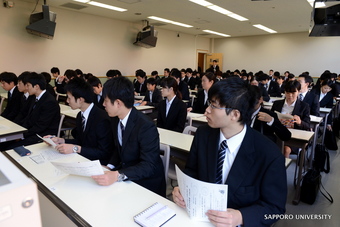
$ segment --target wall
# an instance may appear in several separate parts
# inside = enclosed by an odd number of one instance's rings
[[[18,75],[25,70],[34,71],[49,71],[51,67],[59,67],[62,73],[69,68],[74,69],[79,68],[84,72],[90,72],[97,76],[105,76],[108,69],[119,69],[123,75],[134,75],[135,70],[142,68],[148,75],[155,69],[162,75],[164,68],[179,67],[177,68],[189,67],[196,68],[196,49],[204,49],[209,50],[211,39],[183,34],[177,38],[178,33],[158,28],[158,42],[155,48],[147,49],[133,45],[137,34],[143,27],[142,23],[135,24],[63,9],[50,7],[50,10],[57,14],[55,35],[53,40],[38,37],[27,33],[25,28],[28,24],[29,16],[34,8],[34,4],[16,0],[14,9],[0,7],[0,41],[1,45],[0,56],[0,71],[12,71]],[[42,12],[41,5],[37,5],[36,12]]]
[[[331,72],[340,73],[340,37],[308,37],[308,33],[291,33],[287,34],[280,34],[260,36],[214,39],[214,51],[224,53],[223,69],[238,70],[244,69],[255,72],[261,70],[267,73],[271,69],[283,73],[288,70],[297,76],[305,71],[309,71],[311,76],[315,77],[319,77],[324,70],[330,70]]]

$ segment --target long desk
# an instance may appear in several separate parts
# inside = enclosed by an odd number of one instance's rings
[[[152,113],[155,108],[154,106],[150,106],[147,105],[143,106],[136,106],[135,108],[139,111],[140,111],[145,114]]]
[[[56,174],[55,167],[48,161],[42,164],[36,164],[29,156],[25,157],[21,157],[11,149],[3,153],[27,175],[37,182],[39,190],[54,204],[78,226],[138,226],[133,220],[133,216],[137,214],[156,202],[159,202],[168,206],[176,212],[176,216],[163,226],[213,226],[209,223],[205,222],[195,222],[190,219],[185,210],[170,201],[130,181],[124,182],[117,182],[109,186],[100,186],[90,178],[70,175],[60,175]],[[32,151],[31,155],[38,155],[44,151],[54,149],[42,143],[26,147]],[[80,162],[88,160],[77,154],[70,155],[65,155],[65,158],[57,160],[61,162]]]
[[[23,134],[27,129],[21,126],[16,124],[9,120],[0,116],[0,143],[3,142],[10,141],[18,139],[23,138]]]
[[[73,110],[70,106],[62,104],[59,104],[61,113],[62,114],[68,117],[73,118],[75,119],[80,110],[79,109]]]

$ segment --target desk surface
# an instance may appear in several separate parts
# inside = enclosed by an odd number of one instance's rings
[[[79,109],[73,110],[70,106],[62,104],[59,104],[60,108],[61,114],[65,114],[64,115],[72,118],[76,118],[76,117],[80,110]]]
[[[156,108],[153,106],[143,105],[145,106],[136,106],[135,108],[140,111],[146,110],[150,110]]]
[[[78,215],[87,222],[90,226],[138,226],[133,220],[133,216],[137,214],[156,202],[167,205],[176,212],[176,216],[163,226],[213,226],[209,223],[203,222],[195,222],[190,219],[185,210],[179,207],[172,202],[130,181],[124,182],[118,182],[108,186],[99,186],[90,177],[82,177],[70,175],[58,175],[54,166],[48,161],[42,164],[37,164],[31,160],[29,156],[25,157],[21,157],[12,150],[5,152],[14,159],[15,163],[22,167],[37,180],[38,185],[46,186],[45,190],[51,195],[47,197],[53,202],[61,202],[65,204],[65,210],[69,216]],[[32,151],[31,155],[37,155],[52,148],[42,143],[26,147]],[[65,158],[57,160],[61,162],[78,162],[85,161],[85,158],[77,154],[65,155]]]
[[[0,142],[4,142],[12,140],[19,139],[23,137],[23,131],[24,133],[27,129],[5,118],[1,117],[0,118]]]
[[[0,96],[5,98],[6,99],[7,99],[8,93],[6,92],[7,93],[4,92],[2,93],[0,93]]]
[[[302,130],[296,129],[292,129],[290,128],[289,130],[292,134],[291,139],[300,140],[305,142],[309,142],[314,135],[314,132]]]
[[[160,139],[160,143],[162,143],[170,146],[170,147],[182,150],[189,153],[191,146],[194,136],[193,135],[185,134],[160,128],[158,128],[159,135]]]

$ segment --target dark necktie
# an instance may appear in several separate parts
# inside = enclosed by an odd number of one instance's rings
[[[10,100],[12,95],[11,95],[10,91],[8,91],[8,95],[6,96],[8,96],[8,100]]]
[[[301,94],[299,94],[299,97],[300,101],[303,101],[303,95]]]
[[[35,102],[33,106],[33,109],[35,109],[36,105],[39,100],[39,99],[36,98]]]
[[[85,122],[86,124],[86,119],[83,114],[81,114],[82,120],[82,130],[85,131],[86,126]]]
[[[120,120],[120,125],[121,131],[122,139],[123,141],[123,137],[125,129],[125,128],[122,122]]]
[[[220,147],[218,151],[217,169],[216,176],[216,184],[222,184],[223,174],[223,166],[226,154],[226,149],[228,148],[227,144],[227,140],[223,140],[220,145]]]
[[[266,83],[264,86],[267,91],[268,89],[268,85]]]

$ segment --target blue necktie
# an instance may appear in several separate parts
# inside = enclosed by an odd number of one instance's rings
[[[82,130],[85,131],[86,126],[85,122],[86,124],[86,119],[83,114],[81,114],[82,120]]]
[[[223,171],[223,166],[226,154],[226,149],[228,148],[227,141],[228,140],[223,140],[220,145],[220,147],[218,151],[217,169],[216,176],[216,183],[218,184],[222,184],[223,182],[222,183],[223,174],[222,169]]]

